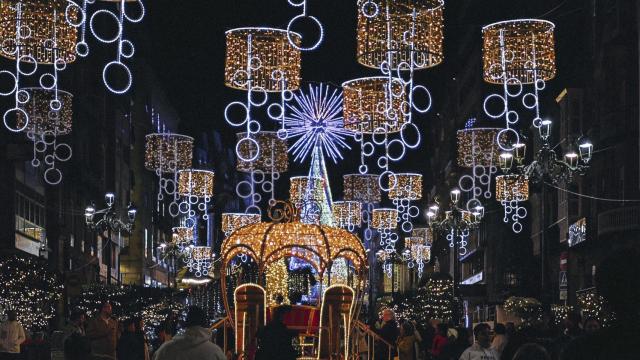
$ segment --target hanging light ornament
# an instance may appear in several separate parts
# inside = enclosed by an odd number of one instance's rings
[[[372,238],[373,234],[371,224],[372,211],[376,203],[381,202],[381,190],[379,186],[379,176],[371,174],[347,174],[343,176],[343,195],[344,201],[356,201],[361,203],[363,208],[362,219],[366,226],[363,233],[365,242],[369,242]]]
[[[258,214],[234,213],[222,213],[222,230],[226,237],[230,236],[234,231],[245,226],[257,223],[261,221],[261,216]]]
[[[468,194],[469,199],[466,203],[466,209],[471,212],[476,207],[481,205],[480,197],[487,199],[491,198],[492,178],[497,172],[497,168],[500,151],[498,144],[496,140],[501,128],[471,128],[471,127],[457,131],[457,160],[458,166],[465,168],[470,168],[472,173],[461,176],[458,182],[459,189]]]
[[[118,3],[118,12],[106,9],[100,9],[90,13],[90,5],[95,4],[95,0],[67,0],[65,10],[67,23],[76,28],[80,29],[80,39],[76,45],[74,41],[75,52],[82,57],[87,57],[90,52],[86,31],[88,27],[94,38],[99,42],[105,44],[116,44],[116,58],[104,65],[102,72],[102,77],[105,87],[114,94],[123,94],[129,91],[133,82],[132,74],[128,65],[123,62],[133,57],[135,53],[135,48],[133,42],[125,37],[125,23],[138,23],[142,21],[145,15],[145,8],[142,0],[101,0],[105,2]],[[101,25],[105,20],[116,29],[115,34],[103,34]],[[139,9],[137,14],[133,15],[130,3]],[[74,13],[80,16],[68,16]]]
[[[393,176],[389,177],[389,197],[396,206],[399,216],[398,222],[401,224],[402,231],[409,233],[412,231],[413,227],[411,220],[419,215],[420,212],[418,206],[411,205],[411,201],[420,200],[422,197],[422,175],[410,173],[397,173]]]
[[[17,125],[22,126],[26,123],[25,131],[29,140],[33,142],[33,157],[30,164],[36,168],[44,165],[45,169],[43,175],[45,182],[51,185],[56,185],[60,183],[63,177],[60,169],[56,167],[56,162],[65,162],[71,159],[72,153],[71,146],[58,140],[58,136],[68,135],[72,132],[73,104],[73,95],[67,92],[55,89],[49,90],[41,88],[24,88],[20,90],[28,94],[28,101],[19,105],[20,109],[26,113],[26,118],[21,111],[17,113]],[[54,111],[50,104],[59,102],[60,109]]]
[[[193,272],[196,277],[208,276],[213,264],[214,256],[213,252],[211,247],[207,246],[192,246],[187,254],[187,261],[186,265],[189,271]]]
[[[523,175],[513,174],[501,175],[496,177],[496,200],[500,202],[504,208],[504,217],[503,221],[506,223],[513,221],[512,228],[515,233],[520,233],[523,228],[523,224],[519,221],[527,216],[527,209],[520,204],[524,201],[527,201],[529,196],[529,178]]]
[[[399,215],[397,209],[387,208],[378,208],[372,210],[372,222],[371,226],[379,232],[380,236],[380,244],[387,253],[395,253],[395,245],[398,239],[398,234],[393,231],[397,228]]]
[[[405,238],[405,245],[404,250],[402,256],[404,260],[408,262],[408,267],[411,268],[417,267],[418,273],[418,277],[422,277],[423,272],[425,263],[430,262],[431,252],[431,245],[425,243],[423,237],[412,237],[414,236]]]
[[[303,223],[314,224],[320,223],[323,217],[332,217],[331,213],[324,215],[322,205],[324,190],[324,179],[319,177],[300,176],[290,177],[290,190],[289,194],[290,200],[300,213],[300,218]]]
[[[189,169],[188,170],[178,170],[178,195],[182,196],[183,198],[178,207],[180,212],[187,215],[190,218],[194,218],[196,214],[196,209],[202,213],[203,221],[209,218],[207,211],[208,204],[210,203],[214,193],[214,187],[215,175],[213,171]]]
[[[181,214],[179,202],[178,179],[179,172],[190,168],[192,163],[193,149],[193,138],[183,135],[167,133],[154,133],[146,135],[145,140],[145,168],[155,172],[158,178],[159,184],[157,199],[158,212],[162,203],[163,214],[164,212],[164,205],[163,201],[166,195],[169,197],[170,203],[168,207],[168,211],[171,216],[175,218]]]
[[[231,126],[245,127],[246,131],[242,133],[236,145],[236,153],[239,163],[252,164],[261,157],[266,160],[259,139],[261,132],[261,124],[253,118],[252,110],[265,105],[268,101],[268,92],[281,92],[281,110],[284,114],[284,102],[292,98],[291,91],[299,88],[300,83],[301,54],[299,49],[291,45],[290,40],[299,45],[301,40],[299,35],[285,30],[269,28],[239,28],[226,31],[225,86],[246,91],[246,102],[236,101],[229,103],[225,109],[225,119]],[[240,197],[250,198],[251,204],[246,211],[260,213],[260,209],[257,205],[261,199],[261,195],[255,192],[255,177],[264,178],[264,173],[254,171],[250,165],[251,181],[238,183],[236,191]],[[275,202],[273,195],[273,182],[266,182],[261,185],[272,193],[271,204]]]
[[[540,115],[539,92],[545,88],[545,81],[552,79],[556,74],[554,42],[554,24],[546,20],[530,19],[520,19],[494,23],[483,27],[483,78],[488,83],[502,85],[503,89],[502,94],[498,93],[491,94],[484,99],[484,111],[489,117],[497,119],[505,118],[505,128],[501,130],[497,136],[496,141],[501,149],[507,151],[514,151],[514,144],[520,143],[520,136],[515,127],[519,121],[519,114],[510,108],[510,99],[521,97],[522,104],[527,108],[535,111],[533,122],[534,127],[538,128],[542,127],[542,119]],[[528,84],[533,84],[532,92],[523,92],[523,87]]]
[[[288,4],[294,7],[302,7],[302,13],[292,18],[289,22],[287,28],[287,36],[291,46],[302,51],[311,51],[317,49],[321,44],[324,38],[324,29],[322,23],[314,16],[307,14],[307,0],[287,0]],[[301,22],[306,18],[312,21],[319,31],[314,42],[307,42],[307,45],[303,45],[298,33],[292,31],[296,24]]]
[[[362,204],[357,201],[335,201],[332,208],[333,216],[334,220],[339,227],[347,229],[351,232],[355,231],[355,227],[360,227],[362,224]]]

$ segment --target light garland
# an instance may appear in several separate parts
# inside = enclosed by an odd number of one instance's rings
[[[411,205],[411,201],[422,199],[422,175],[411,173],[395,173],[388,177],[388,181],[389,197],[395,205],[399,215],[398,221],[402,230],[410,234],[413,228],[412,219],[418,217],[420,213],[419,207]]]
[[[226,31],[225,85],[229,87],[248,91],[252,87],[256,87],[265,92],[274,91],[279,91],[283,89],[292,90],[298,89],[300,85],[301,54],[299,49],[291,45],[289,38],[300,47],[301,41],[301,35],[285,30],[270,28],[240,28]]]
[[[515,296],[507,299],[504,304],[504,310],[521,318],[522,322],[521,327],[531,326],[542,321],[543,319],[544,311],[541,303],[537,299],[533,298],[515,297]]]
[[[610,326],[616,319],[616,315],[607,308],[605,299],[597,293],[595,288],[593,288],[588,290],[577,293],[577,303],[582,312],[583,317],[586,318],[592,317],[597,319],[602,325],[604,327]]]
[[[357,52],[358,62],[366,67],[379,68],[391,59],[392,69],[396,69],[403,64],[408,67],[412,64],[415,69],[423,69],[439,65],[443,60],[443,31],[444,23],[443,14],[444,0],[358,0],[358,7]]]
[[[411,234],[412,237],[419,237],[423,239],[423,243],[424,243],[430,246],[433,244],[434,240],[433,229],[432,229],[428,227],[417,227],[419,228],[414,228]]]

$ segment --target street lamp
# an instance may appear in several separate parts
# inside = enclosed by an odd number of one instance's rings
[[[107,192],[104,197],[107,207],[98,211],[93,203],[87,206],[84,213],[86,226],[93,231],[98,231],[102,234],[105,230],[107,233],[105,249],[108,248],[107,265],[107,283],[111,285],[112,257],[112,253],[111,242],[112,232],[125,232],[130,233],[133,229],[137,213],[136,207],[130,203],[126,209],[126,219],[121,219],[118,209],[114,208],[115,202],[115,194],[112,192]]]

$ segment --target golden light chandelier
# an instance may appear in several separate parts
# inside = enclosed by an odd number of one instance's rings
[[[324,182],[323,178],[319,177],[300,176],[290,177],[290,190],[289,195],[290,201],[295,204],[310,201],[320,203],[323,199],[323,193],[324,189],[323,186]]]
[[[215,176],[213,171],[203,170],[187,169],[189,170],[180,170],[178,173],[178,193],[183,196],[191,196],[201,198],[211,198],[214,193],[214,186]]]
[[[71,133],[72,128],[73,108],[73,95],[63,90],[57,90],[57,100],[54,90],[49,90],[42,88],[21,88],[28,93],[29,100],[25,103],[20,105],[20,108],[25,111],[28,117],[28,122],[18,111],[17,123],[21,128],[26,120],[27,122],[25,132],[39,135],[65,135]],[[51,108],[51,101],[59,100],[61,108],[55,112]]]
[[[249,27],[233,29],[226,32],[225,86],[243,90],[254,88],[268,92],[284,90],[297,90],[300,86],[301,52],[289,42],[287,31],[282,29]],[[302,42],[299,34],[289,32],[292,41],[299,46]]]
[[[155,133],[146,135],[145,164],[146,169],[162,173],[169,173],[190,168],[192,163],[193,149],[194,139],[188,136],[176,134],[162,133]]]
[[[379,176],[371,174],[347,174],[343,176],[343,183],[344,201],[357,201],[363,203],[377,203],[381,201],[381,190],[379,184]]]
[[[405,199],[408,200],[418,200],[422,198],[422,175],[413,173],[396,173],[395,175],[389,177],[389,198],[393,200]]]
[[[388,208],[378,208],[373,210],[372,215],[372,227],[379,230],[389,230],[397,228],[398,218],[398,212],[396,209]]]
[[[501,128],[466,128],[457,131],[457,163],[459,167],[472,168],[475,166],[481,166],[485,167],[492,166],[497,166],[500,154],[500,150],[497,141],[496,141]]]
[[[342,83],[344,100],[343,107],[344,128],[351,130],[368,134],[377,133],[392,133],[399,132],[405,123],[411,110],[407,98],[407,93],[403,79],[398,79],[381,76],[356,79]]]
[[[506,175],[502,175],[496,176],[496,200],[501,202],[504,201],[510,202],[511,201],[524,201],[528,200],[529,194],[529,179],[525,175],[513,174]]]
[[[241,155],[238,159],[236,170],[242,172],[252,172],[257,170],[266,173],[280,173],[288,171],[288,151],[287,140],[279,138],[276,132],[262,131],[261,132],[251,135],[252,139],[256,141],[258,145],[259,153],[257,157],[254,161],[247,161],[241,160],[256,157],[252,155],[258,150],[251,146],[252,142],[243,141],[238,143],[239,145],[237,149]],[[240,140],[247,137],[247,133],[238,133],[236,137]]]
[[[555,77],[556,73],[555,57],[554,24],[546,20],[532,19],[521,19],[494,23],[483,27],[483,78],[487,83],[502,84],[506,81],[509,84],[530,84],[537,80],[547,81]]]
[[[444,0],[359,0],[357,39],[357,57],[360,64],[369,67],[379,69],[382,64],[390,61],[392,69],[396,69],[400,64],[405,64],[408,68],[412,62],[415,69],[422,69],[435,66],[443,61],[443,31],[444,23],[443,14]]]
[[[355,201],[335,201],[332,206],[333,217],[336,223],[336,225],[342,228],[346,228],[352,231],[356,227],[361,226],[362,222],[362,203]]]
[[[222,213],[222,231],[228,236],[238,229],[246,226],[260,222],[261,218],[260,214],[240,213]]]

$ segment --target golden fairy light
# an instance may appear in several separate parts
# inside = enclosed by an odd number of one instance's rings
[[[71,133],[72,129],[73,107],[73,95],[65,91],[59,90],[55,91],[42,88],[22,88],[28,95],[29,99],[26,103],[18,105],[28,116],[28,122],[25,131],[40,135],[48,134],[55,135],[65,135]],[[17,112],[17,123],[19,127],[23,126],[25,119],[21,112]],[[51,102],[56,100],[56,96],[61,105],[59,110],[52,110]]]
[[[556,73],[555,57],[554,24],[546,20],[530,19],[521,19],[494,23],[483,27],[483,76],[485,81],[489,83],[501,84],[505,82],[512,85],[517,81],[523,84],[533,83],[535,79],[542,80],[549,80],[555,77]],[[506,66],[504,70],[502,65],[503,60]]]
[[[526,175],[510,174],[508,175],[504,175],[496,176],[496,201],[524,201],[528,200],[529,194],[529,180]]]
[[[419,237],[423,239],[423,243],[426,244],[430,245],[433,243],[434,237],[432,228],[426,227],[417,227],[412,230],[411,236],[414,237]]]
[[[210,198],[213,196],[215,175],[213,171],[203,170],[187,169],[189,170],[180,170],[178,173],[178,193],[183,196],[194,196],[200,198]]]
[[[239,142],[238,152],[243,156],[238,157],[236,169],[241,172],[252,172],[258,170],[267,173],[280,173],[288,171],[288,150],[287,141],[278,137],[276,132],[262,131],[251,136],[258,144],[259,148],[259,152],[258,156],[255,160],[250,162],[242,160],[242,158],[247,159],[254,158],[253,154],[257,149],[252,146],[252,142],[246,141]],[[237,133],[237,140],[246,138],[246,133]]]
[[[226,31],[225,85],[229,87],[248,91],[249,86],[266,91],[295,90],[300,87],[301,52],[292,45],[289,41],[286,30],[270,28],[238,28]],[[299,34],[291,33],[291,38],[299,47],[301,44],[301,38]]]
[[[497,141],[498,134],[501,128],[465,128],[457,131],[457,150],[458,154],[457,159],[458,166],[463,167],[471,168],[475,166],[497,166],[499,162],[500,150]]]
[[[164,133],[155,133],[146,135],[145,162],[145,168],[149,170],[158,171],[162,173],[174,172],[185,169],[190,168],[192,163],[193,149],[194,138],[184,135]]]
[[[176,243],[180,243],[191,242],[194,238],[194,228],[192,227],[174,227],[172,230],[172,241]]]
[[[22,62],[45,64],[51,64],[58,59],[59,66],[63,63],[73,63],[76,59],[77,28],[69,23],[78,23],[78,6],[68,7],[68,2],[64,0],[52,0],[46,1],[36,0],[0,1],[0,43],[2,47],[1,56],[14,60],[19,53]],[[19,24],[20,36],[16,44],[16,28]],[[21,13],[18,17],[18,8]],[[17,46],[20,51],[15,51]]]
[[[388,208],[379,208],[373,210],[372,215],[372,227],[379,230],[385,229],[386,230],[395,229],[397,226],[398,216],[398,212],[396,209]]]
[[[357,201],[335,201],[332,206],[333,217],[335,221],[337,226],[344,228],[348,228],[359,227],[362,222],[362,204]]]
[[[257,223],[261,221],[261,217],[260,214],[236,213],[222,213],[222,231],[227,235],[231,234],[236,230],[245,226]]]
[[[425,243],[423,237],[416,237],[412,236],[405,238],[405,251],[410,258],[416,261],[426,262],[430,261],[431,251],[431,247]]]
[[[407,98],[407,92],[403,79],[383,77],[369,77],[347,81],[342,84],[343,90],[343,109],[344,127],[349,130],[370,134],[375,133],[397,133],[407,121],[410,108]]]
[[[443,16],[444,0],[382,0],[374,2],[370,0],[358,0],[357,58],[360,64],[377,69],[384,63],[391,63],[391,68],[396,69],[401,64],[413,64],[414,68],[419,69],[428,68],[437,65],[443,61],[443,35],[444,21]]]
[[[389,198],[394,200],[399,199],[418,200],[422,198],[422,174],[406,173],[396,173],[395,176],[389,176],[389,182],[388,186],[390,190],[389,193]]]
[[[320,203],[323,199],[324,187],[324,180],[320,177],[298,176],[290,178],[290,194],[289,192],[290,202],[297,203],[308,201],[316,202]]]
[[[379,183],[379,175],[367,174],[347,174],[343,176],[343,183],[344,201],[357,201],[363,203],[377,203],[381,201],[381,191]]]

